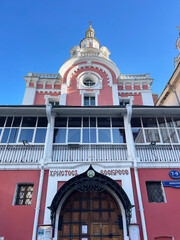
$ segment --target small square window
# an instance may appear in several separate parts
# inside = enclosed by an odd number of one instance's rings
[[[165,197],[162,184],[161,181],[147,181],[146,184],[147,191],[148,197],[149,202],[152,203],[160,203],[165,202]]]
[[[15,205],[31,205],[32,200],[33,188],[34,184],[30,184],[26,183],[24,184],[19,184],[17,185],[17,189],[15,201]]]

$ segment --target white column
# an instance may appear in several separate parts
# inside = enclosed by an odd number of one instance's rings
[[[112,87],[113,102],[113,105],[119,105],[118,89],[118,85],[117,84],[113,84]]]
[[[44,175],[44,166],[47,161],[51,161],[52,157],[53,140],[53,136],[54,122],[55,117],[51,115],[51,110],[52,106],[53,105],[50,104],[46,105],[46,111],[48,122],[47,132],[46,137],[44,151],[43,157],[41,161],[41,170],[39,183],[37,199],[36,204],[35,214],[34,221],[33,231],[32,240],[36,240],[36,236],[38,224],[39,214],[41,199],[43,183]]]
[[[34,87],[27,87],[26,85],[26,88],[23,100],[22,105],[33,105],[34,103],[35,96],[36,92],[36,88]]]
[[[130,224],[129,227],[129,233],[130,239],[135,240],[140,240],[139,227],[139,225],[137,224]]]
[[[67,84],[65,83],[64,82],[61,86],[61,90],[60,101],[60,105],[66,105],[66,101],[67,91]]]
[[[127,115],[124,118],[124,122],[126,134],[127,147],[128,153],[128,158],[133,160],[134,166],[135,183],[136,183],[137,194],[139,206],[140,213],[142,225],[143,234],[144,240],[148,240],[147,235],[145,219],[143,206],[141,194],[139,179],[138,175],[137,162],[138,158],[137,157],[136,150],[134,142],[133,137],[131,126],[131,122],[132,110],[132,105],[128,104],[126,106],[127,111]],[[132,221],[131,224],[134,224]]]

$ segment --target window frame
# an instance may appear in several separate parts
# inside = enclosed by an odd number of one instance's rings
[[[145,182],[146,188],[146,190],[148,203],[167,203],[165,192],[164,187],[162,181],[154,180],[150,181],[152,180],[148,180]],[[163,201],[158,202],[156,201],[152,201],[150,202],[149,198],[147,184],[150,183],[160,183],[161,197],[162,195]]]
[[[16,206],[28,206],[32,205],[33,197],[34,187],[34,183],[30,182],[25,182],[27,183],[21,182],[19,183],[17,183],[16,186],[15,192],[13,200],[13,204],[11,205]],[[33,187],[32,194],[31,203],[29,204],[24,204],[25,202],[28,198],[26,198],[26,195],[23,199],[23,204],[17,204],[18,198],[19,200],[18,195],[20,192],[19,190],[21,186],[30,187],[30,186]],[[25,192],[27,193],[27,189]]]

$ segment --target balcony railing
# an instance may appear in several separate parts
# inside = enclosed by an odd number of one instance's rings
[[[44,147],[43,145],[25,145],[27,146],[21,145],[0,145],[0,162],[3,163],[39,163],[43,155]]]
[[[53,151],[52,162],[56,163],[65,162],[87,162],[91,161],[96,162],[109,161],[107,162],[118,161],[127,161],[127,149],[126,145],[105,144],[103,145],[91,145],[91,148],[87,145],[53,145]],[[0,163],[39,163],[43,156],[44,146],[42,145],[18,145],[0,145]],[[180,162],[180,145],[144,145],[136,145],[137,155],[141,162]]]
[[[180,162],[180,146],[178,145],[172,145],[174,146],[168,145],[136,145],[137,154],[140,160],[140,162]]]
[[[78,162],[86,162],[91,160],[92,161],[126,161],[127,159],[127,150],[125,145],[91,145],[90,149],[88,145],[69,145],[71,146],[63,145],[54,145],[53,150],[53,162],[69,162],[73,161]]]

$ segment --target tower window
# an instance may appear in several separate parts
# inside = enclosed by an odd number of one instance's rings
[[[84,79],[83,82],[84,85],[88,87],[94,86],[95,84],[95,82],[91,79]]]
[[[15,205],[31,205],[32,200],[33,188],[34,184],[30,184],[24,183],[26,184],[18,184],[17,189],[16,197],[15,201]]]
[[[95,97],[93,96],[85,96],[84,99],[84,106],[95,106]]]

